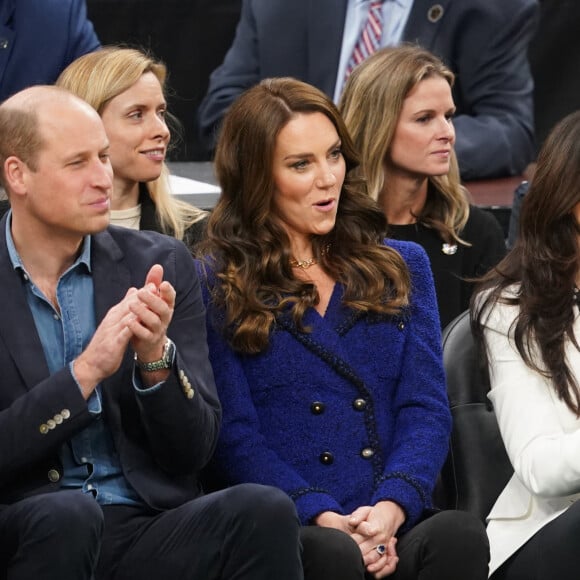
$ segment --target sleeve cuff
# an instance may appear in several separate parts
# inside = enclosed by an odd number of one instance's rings
[[[102,413],[102,404],[100,392],[100,385],[98,385],[93,392],[87,401],[88,412],[92,415],[98,415]],[[73,361],[69,362],[69,369],[74,380],[82,396],[83,391],[74,372]]]

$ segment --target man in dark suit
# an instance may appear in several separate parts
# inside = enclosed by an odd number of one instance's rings
[[[454,96],[457,112],[455,126],[457,135],[456,148],[463,178],[467,180],[516,174],[522,171],[532,158],[534,150],[532,93],[533,85],[527,58],[527,49],[535,28],[538,7],[535,0],[407,0],[396,4],[405,5],[403,29],[395,41],[416,42],[441,57],[457,75]],[[241,16],[234,41],[222,65],[212,73],[207,94],[199,109],[200,129],[208,147],[212,148],[216,129],[226,109],[240,93],[264,78],[276,76],[292,76],[313,84],[334,98],[345,33],[350,25],[347,15],[356,14],[349,5],[362,4],[367,0],[294,0],[243,0]]]
[[[0,222],[0,554],[0,575],[15,579],[159,579],[185,580],[301,578],[297,517],[291,500],[277,489],[254,485],[233,487],[204,497],[197,476],[214,451],[221,413],[207,350],[204,313],[198,279],[189,253],[182,243],[157,233],[107,227],[112,180],[107,138],[99,115],[83,101],[56,87],[37,86],[15,94],[0,106],[0,177],[11,202],[11,210]]]
[[[22,89],[37,84],[52,84],[65,67],[78,57],[99,48],[100,44],[92,25],[87,16],[85,0],[0,0],[0,102]]]

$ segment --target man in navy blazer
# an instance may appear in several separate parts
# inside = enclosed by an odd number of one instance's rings
[[[415,42],[441,57],[456,74],[454,97],[457,108],[455,126],[457,135],[456,148],[463,179],[467,180],[519,174],[534,156],[532,81],[527,55],[528,45],[535,29],[538,9],[537,0],[414,0],[402,37],[402,41]],[[210,150],[213,145],[216,129],[226,109],[240,93],[264,78],[279,76],[293,76],[316,86],[333,97],[343,38],[348,0],[243,0],[241,16],[233,43],[222,64],[212,73],[207,94],[199,109],[199,124],[202,138]]]
[[[78,57],[99,48],[100,44],[92,25],[87,16],[85,0],[0,0],[0,102],[22,89],[35,84],[52,84],[64,68]]]
[[[183,243],[161,234],[108,227],[112,176],[106,133],[98,114],[85,102],[57,87],[37,86],[21,91],[0,105],[0,179],[8,194],[12,209],[0,221],[0,493],[0,576],[15,579],[155,579],[190,580],[302,578],[296,513],[292,501],[278,489],[254,485],[240,486],[203,496],[197,474],[208,461],[216,444],[221,414],[206,343],[205,314],[193,260]]]

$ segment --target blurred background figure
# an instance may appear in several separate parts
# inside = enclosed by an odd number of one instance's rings
[[[547,136],[557,122],[580,107],[580,78],[577,72],[577,64],[580,60],[580,36],[577,31],[580,20],[580,3],[575,0],[540,0],[540,17],[538,29],[530,45],[529,55],[534,82],[534,110],[536,133],[536,142],[539,149]],[[514,193],[509,223],[508,248],[513,247],[517,234],[521,203],[529,187],[529,181],[533,178],[535,163],[531,163],[524,173],[525,181],[518,185]]]
[[[0,102],[22,89],[33,85],[54,83],[62,70],[69,64],[80,56],[97,49],[100,45],[92,24],[87,18],[85,0],[0,0]]]
[[[456,107],[457,152],[462,179],[469,180],[520,174],[534,156],[532,81],[527,52],[536,25],[538,5],[536,0],[443,0],[434,4],[432,0],[417,0],[405,2],[362,0],[309,0],[259,2],[244,0],[235,38],[222,64],[211,75],[207,94],[199,109],[199,129],[209,151],[213,148],[217,127],[228,107],[241,92],[267,77],[291,76],[313,84],[338,101],[346,78],[352,68],[379,47],[399,44],[403,41],[417,43],[440,57],[457,76],[454,92]],[[365,33],[364,47],[360,42]]]
[[[165,161],[170,139],[170,132],[166,122],[167,110],[164,88],[167,73],[165,65],[137,49],[117,47],[105,47],[97,52],[85,55],[67,67],[57,81],[58,85],[71,91],[89,103],[101,115],[110,143],[110,156],[114,174],[114,187],[111,208],[111,223],[136,229],[155,230],[183,240],[191,251],[204,234],[207,213],[171,195],[168,177],[169,173]]]
[[[580,20],[580,4],[575,0],[539,0],[540,8],[540,16],[537,31],[530,45],[529,56],[534,82],[534,103],[537,150],[539,150],[552,129],[560,120],[580,107],[580,78],[577,72],[577,64],[580,60],[580,36],[577,31]]]
[[[513,248],[499,265],[483,279],[474,298],[472,321],[490,368],[490,399],[493,404],[507,452],[515,472],[489,514],[487,531],[490,539],[492,580],[518,580],[523,578],[537,580],[571,580],[577,578],[580,561],[577,539],[580,528],[580,407],[580,177],[580,114],[579,110],[560,121],[546,139],[538,157],[535,175],[523,203],[518,237]]]
[[[473,285],[469,279],[483,274],[505,255],[504,234],[494,215],[469,204],[467,192],[460,182],[455,151],[455,105],[452,95],[454,75],[437,57],[419,47],[407,45],[394,48],[381,49],[355,68],[347,81],[339,107],[349,131],[361,156],[361,165],[356,171],[365,181],[366,192],[382,207],[389,225],[388,236],[398,239],[417,242],[427,250],[434,276],[442,327],[468,308]]]

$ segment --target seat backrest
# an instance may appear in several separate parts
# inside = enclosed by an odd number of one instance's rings
[[[448,509],[458,509],[470,512],[484,520],[514,471],[507,455],[491,403],[486,396],[489,390],[489,378],[479,361],[477,347],[471,331],[469,314],[467,310],[449,323],[443,332],[443,357],[447,380],[448,395],[453,421],[449,454],[441,474],[435,496],[439,506]]]

